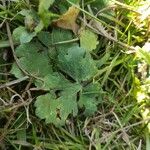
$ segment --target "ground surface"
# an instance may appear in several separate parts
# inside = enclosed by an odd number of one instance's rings
[[[132,150],[150,150],[150,138],[149,134],[150,130],[150,104],[149,100],[150,88],[149,68],[150,62],[150,42],[149,38],[150,24],[150,4],[149,0],[126,0],[122,1],[108,0],[38,0],[0,0],[0,149],[5,150],[20,150],[27,149],[42,150],[46,149],[55,150]]]

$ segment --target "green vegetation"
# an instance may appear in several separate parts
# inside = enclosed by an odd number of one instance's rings
[[[41,150],[45,149],[52,150],[117,150],[150,150],[150,73],[149,69],[150,61],[150,17],[150,4],[149,0],[126,0],[122,1],[110,0],[38,0],[9,0],[11,1],[0,0],[0,149],[22,150],[27,149]]]

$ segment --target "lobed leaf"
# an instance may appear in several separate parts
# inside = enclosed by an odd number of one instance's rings
[[[13,31],[13,37],[16,42],[20,42],[21,44],[30,42],[36,35],[36,33],[34,32],[28,32],[25,27],[21,26],[17,28]]]
[[[31,74],[39,77],[43,77],[48,74],[52,72],[52,68],[50,64],[49,63],[49,59],[46,52],[45,51],[41,51],[41,48],[44,49],[42,46],[37,43],[25,43],[27,44],[23,44],[16,48],[16,54],[19,59],[20,60],[18,60],[21,67],[21,68],[25,70]],[[17,76],[19,76],[18,72],[16,67],[11,68],[16,70],[10,70]]]
[[[35,79],[33,82],[36,87],[47,91],[48,93],[44,95],[38,96],[35,104],[36,110],[36,114],[40,119],[44,119],[48,123],[52,123],[57,126],[64,125],[70,114],[76,116],[78,112],[78,106],[81,108],[85,108],[84,114],[88,116],[94,114],[97,109],[97,105],[99,104],[99,96],[100,90],[96,83],[90,83],[92,78],[97,72],[98,70],[94,61],[88,51],[81,47],[79,47],[77,43],[62,44],[58,45],[56,43],[72,39],[72,34],[68,31],[63,31],[60,29],[54,29],[51,34],[47,32],[41,32],[37,35],[40,42],[36,41],[37,42],[24,43],[17,47],[15,51],[18,58],[18,61],[22,69],[33,75],[42,79],[42,80]],[[21,71],[14,62],[11,72],[18,78],[23,76]],[[52,57],[53,50],[59,54],[54,57],[56,58]],[[88,93],[92,91],[94,93]]]
[[[98,36],[94,33],[92,31],[85,29],[87,30],[82,30],[80,34],[80,46],[89,51],[91,51],[97,48],[95,47],[97,46],[99,42],[98,41]]]
[[[45,90],[63,90],[69,87],[70,89],[71,84],[67,79],[57,72],[54,72],[56,73],[52,73],[47,75],[43,78],[43,81],[39,81],[39,80],[35,82],[35,84],[36,86]]]
[[[59,63],[58,64],[60,69],[74,79],[74,80],[79,82],[88,80],[89,79],[97,73],[97,69],[96,66],[89,53],[86,53],[85,49],[81,48],[77,46],[75,46],[68,49],[68,53],[66,54],[59,54],[58,59]]]
[[[80,96],[80,98],[78,102],[78,106],[79,104],[80,108],[84,108],[83,107],[85,108],[84,113],[86,116],[90,116],[94,114],[97,110],[97,106],[101,101],[102,89],[101,91],[100,87],[98,83],[91,83],[89,84],[83,88],[83,90]]]
[[[53,123],[57,126],[64,125],[69,115],[70,114],[74,114],[72,115],[76,116],[78,112],[78,109],[76,101],[76,93],[80,90],[80,86],[78,85],[74,85],[71,90],[65,90],[61,93],[59,98],[55,98],[57,97],[51,94],[51,93],[44,95],[38,97],[35,103],[36,111],[36,115],[42,119],[45,119],[46,123]]]

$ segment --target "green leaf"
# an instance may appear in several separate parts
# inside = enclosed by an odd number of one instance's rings
[[[68,53],[66,54],[61,54],[58,56],[59,62],[58,64],[60,69],[71,77],[76,81],[85,81],[89,79],[97,73],[97,69],[94,62],[91,57],[89,53],[86,53],[86,51],[84,49],[77,46],[75,46],[68,49]]]
[[[52,39],[51,39],[53,44],[56,43],[64,41],[71,40],[73,37],[73,35],[70,31],[61,29],[62,28],[55,29],[55,27],[52,31]]]
[[[56,90],[60,90],[64,89],[63,90],[69,87],[70,85],[71,87],[71,83],[60,74],[58,72],[54,72],[56,73],[49,74],[43,78],[43,82],[38,80],[35,84],[36,86],[45,90],[53,90],[51,89]]]
[[[85,30],[83,30],[80,34],[80,46],[84,48],[89,51],[91,51],[97,48],[95,47],[97,46],[99,42],[98,41],[98,36],[94,33],[91,31],[87,29]]]
[[[70,31],[66,30],[65,30],[58,28],[59,29],[54,29],[53,28],[52,33],[46,32],[43,31],[38,34],[38,39],[47,47],[54,48],[55,45],[55,49],[61,53],[63,53],[67,51],[68,49],[69,48],[73,46],[78,45],[77,43],[67,43],[66,41],[72,40],[73,36],[73,35]],[[59,43],[63,43],[64,44],[59,44]]]
[[[19,56],[19,63],[22,69],[26,70],[29,73],[35,76],[41,77],[45,77],[44,76],[51,73],[52,71],[51,65],[49,63],[49,57],[47,55],[46,51],[40,51],[45,49],[38,43],[26,43],[28,44],[23,44],[17,47],[16,50],[16,54],[18,58]],[[12,72],[16,75],[14,76],[19,76],[18,74],[18,70],[15,74],[15,71],[12,70],[11,72]],[[16,70],[16,67],[11,68]]]
[[[60,2],[60,0],[55,0],[55,7],[56,5],[59,9],[60,14],[63,14],[69,9],[70,5],[66,0],[64,0]],[[70,0],[70,2],[71,2],[78,5],[80,1],[81,0]]]
[[[45,119],[46,123],[52,123],[57,126],[64,125],[70,114],[71,115],[76,116],[78,112],[78,104],[81,108],[85,107],[85,115],[90,115],[94,114],[97,109],[97,105],[99,104],[99,94],[100,90],[98,85],[94,83],[89,83],[89,81],[92,81],[92,77],[96,74],[98,70],[95,63],[90,54],[90,53],[83,48],[79,47],[77,43],[61,44],[55,45],[56,49],[53,48],[53,43],[62,42],[61,40],[72,38],[72,34],[58,30],[53,30],[51,34],[47,32],[42,32],[38,34],[39,41],[22,44],[16,48],[15,52],[19,63],[22,69],[26,71],[34,76],[38,77],[43,80],[39,80],[35,78],[33,82],[37,88],[40,88],[49,92],[45,95],[38,96],[35,103],[36,111],[36,115],[41,119]],[[24,75],[14,62],[11,72],[18,78],[22,77]],[[49,51],[55,51],[59,54],[55,58],[50,56]],[[80,96],[77,95],[80,93]]]
[[[10,73],[14,75],[16,78],[20,78],[24,77],[24,75],[20,69],[18,67],[16,63],[13,63],[12,67],[10,71]]]
[[[38,97],[35,103],[36,110],[36,114],[39,118],[44,119],[45,119],[46,123],[53,123],[57,126],[64,125],[67,118],[68,118],[69,114],[73,114],[75,116],[77,115],[78,111],[76,99],[76,93],[80,90],[80,86],[78,85],[74,85],[72,89],[70,91],[68,86],[68,90],[62,92],[59,98],[55,98],[57,97],[53,95],[49,93],[50,94],[43,95]]]
[[[49,7],[53,4],[55,0],[39,0],[39,2],[38,13],[40,17],[42,20],[44,26],[47,27],[48,27],[48,26],[50,23],[52,18],[55,18],[59,16],[55,14],[54,14],[49,11]],[[41,25],[40,26],[41,28]]]
[[[68,49],[79,44],[75,43],[65,43],[65,41],[68,41],[73,39],[73,34],[68,30],[64,30],[60,28],[58,29],[53,29],[52,33],[52,37],[51,41],[53,45],[54,44],[56,48],[59,53],[65,53],[69,50]],[[58,43],[62,42],[60,43],[64,42],[64,44],[56,44]]]
[[[55,0],[39,0],[39,6],[38,10],[39,14],[44,14],[42,13],[48,12],[49,7],[52,5]]]
[[[47,47],[50,47],[52,44],[52,36],[49,32],[41,31],[37,36],[40,41]]]
[[[40,42],[45,45],[48,49],[49,57],[51,58],[52,62],[52,63],[56,63],[56,65],[58,60],[57,57],[59,53],[61,53],[66,54],[68,50],[68,48],[70,48],[74,46],[78,45],[78,43],[72,42],[70,43],[66,42],[72,40],[73,36],[71,32],[67,30],[59,29],[60,28],[56,29],[54,28],[52,31],[52,33],[47,32],[43,31],[40,32],[37,36]],[[59,44],[60,43],[62,44]]]
[[[36,33],[40,32],[43,28],[44,27],[43,23],[40,19],[39,15],[38,14],[35,10],[31,9],[30,10],[24,9],[22,10],[18,13],[25,17],[24,20],[26,21],[24,21],[25,23],[25,27],[30,31],[35,31],[35,33]]]
[[[38,33],[44,28],[44,24],[42,20],[40,20],[38,24],[35,28],[36,29],[34,29],[36,33]]]
[[[79,102],[78,103],[81,108],[84,107],[85,107],[84,115],[85,114],[87,116],[93,115],[97,110],[97,103],[94,103],[94,98],[89,97],[84,95],[83,94],[80,98]]]
[[[90,116],[94,114],[97,110],[97,106],[101,101],[101,97],[102,93],[100,87],[101,86],[97,83],[91,83],[89,84],[83,88],[83,90],[80,96],[80,98],[78,102],[78,104],[80,107],[80,108],[84,107],[85,109],[84,113],[86,116]]]
[[[35,32],[28,32],[25,27],[19,26],[21,27],[16,28],[13,32],[13,37],[16,42],[20,42],[21,44],[30,42],[33,38],[34,36],[35,38],[36,34]]]
[[[55,123],[59,122],[60,119],[57,116],[57,112],[59,103],[58,99],[57,102],[54,96],[50,94],[46,94],[46,95],[39,96],[36,101],[35,104],[36,110],[36,114],[39,118],[47,120],[46,121],[46,123]]]
[[[85,86],[84,85],[83,94],[89,94],[95,96],[95,93],[97,95],[101,94],[99,93],[103,91],[102,90],[98,82],[93,83],[92,81],[91,83],[90,83]]]

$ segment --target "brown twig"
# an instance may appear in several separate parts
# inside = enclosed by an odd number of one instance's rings
[[[16,80],[11,81],[2,85],[0,85],[0,89],[8,87],[19,83],[28,79],[30,78],[27,76],[25,76]]]

